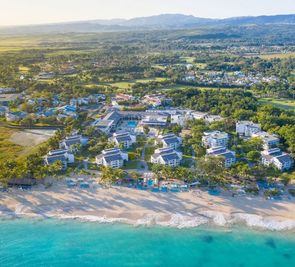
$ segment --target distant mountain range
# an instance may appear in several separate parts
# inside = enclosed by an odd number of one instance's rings
[[[26,34],[49,33],[64,33],[75,32],[79,33],[84,32],[106,32],[123,31],[142,30],[173,29],[186,29],[209,26],[231,26],[254,25],[277,24],[295,24],[295,14],[285,15],[264,16],[252,17],[238,17],[223,19],[213,19],[201,18],[188,15],[176,14],[163,14],[163,15],[135,18],[127,20],[122,19],[102,20],[97,20],[76,22],[56,23],[52,24],[32,25],[22,26],[0,27],[0,34]]]

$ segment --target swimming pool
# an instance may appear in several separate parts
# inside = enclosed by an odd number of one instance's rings
[[[133,121],[128,121],[127,123],[127,127],[130,128],[136,128],[138,123],[139,122]]]

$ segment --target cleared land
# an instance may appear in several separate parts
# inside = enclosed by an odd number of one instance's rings
[[[22,131],[16,132],[11,135],[10,140],[11,141],[14,143],[22,146],[25,147],[35,146],[46,141],[52,136],[54,135],[54,131],[52,130],[26,130]]]

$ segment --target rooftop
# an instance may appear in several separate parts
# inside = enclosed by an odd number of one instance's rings
[[[114,137],[119,143],[128,141],[132,141],[132,139],[129,133],[123,133],[119,134],[114,134]]]
[[[237,124],[238,125],[250,126],[259,127],[260,129],[261,125],[260,124],[252,122],[253,121],[238,121]]]

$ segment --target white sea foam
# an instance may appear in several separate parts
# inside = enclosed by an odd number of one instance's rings
[[[172,214],[170,220],[167,222],[162,222],[161,225],[163,226],[176,227],[180,229],[185,228],[191,228],[195,227],[208,223],[208,219],[202,216],[190,216],[192,215],[187,216],[179,214]]]
[[[238,213],[240,214],[235,214],[232,218],[231,222],[232,224],[237,223],[242,223],[249,227],[256,228],[265,229],[275,231],[291,230],[295,229],[295,221],[291,220],[281,220],[265,217],[260,216],[258,215],[242,213]]]
[[[200,225],[209,224],[225,227],[238,224],[244,225],[253,228],[277,231],[282,231],[295,230],[295,221],[291,220],[285,220],[268,217],[264,217],[259,215],[242,213],[236,213],[231,215],[227,215],[220,212],[208,211],[202,211],[195,215],[190,213],[186,214],[168,214],[164,216],[156,214],[146,214],[141,219],[133,220],[126,218],[113,218],[105,216],[83,215],[74,215],[54,213],[50,213],[40,214],[40,218],[51,218],[65,220],[75,220],[99,223],[105,224],[120,223],[128,224],[136,226],[150,226],[157,225],[165,227],[170,227],[182,229],[185,228],[192,228],[200,226]],[[7,210],[0,209],[0,217],[4,218],[27,217],[37,217],[39,214],[27,213],[25,208],[23,206],[19,206],[14,212]]]
[[[58,215],[48,214],[48,217],[57,219],[66,220],[76,220],[88,222],[93,222],[109,224],[114,223],[127,223],[127,224],[131,223],[131,221],[125,218],[112,218],[104,216],[83,215]]]
[[[202,214],[202,215],[207,217],[213,224],[220,226],[226,226],[228,224],[229,220],[230,219],[226,218],[225,214],[224,214],[220,212],[209,211],[205,211],[200,213]]]

